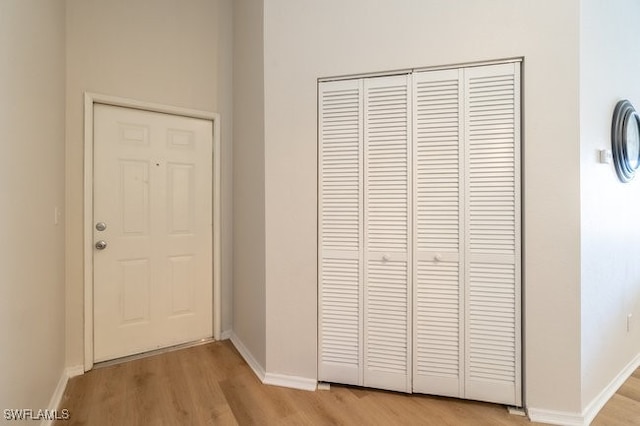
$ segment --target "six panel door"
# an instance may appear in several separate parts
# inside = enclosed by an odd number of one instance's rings
[[[96,105],[94,109],[94,220],[105,224],[107,228],[94,227],[94,241],[106,241],[106,248],[94,250],[94,359],[98,362],[205,338],[212,336],[212,127],[210,121],[106,105]]]

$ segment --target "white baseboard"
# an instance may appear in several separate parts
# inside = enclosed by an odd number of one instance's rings
[[[229,338],[240,354],[254,372],[261,382],[264,382],[265,374],[265,370],[246,347],[235,333],[231,330]]]
[[[529,419],[533,422],[545,423],[553,425],[570,426],[587,426],[581,413],[564,412],[560,411],[532,408],[528,408],[527,412]]]
[[[586,407],[583,412],[583,416],[585,420],[585,425],[589,425],[604,406],[624,383],[640,365],[640,354],[638,354],[609,384],[609,385],[602,390]]]
[[[68,367],[65,370],[68,377],[68,378],[72,378],[81,375],[85,373],[84,366],[82,365],[78,365],[74,366]]]
[[[311,391],[315,391],[317,387],[317,380],[309,378],[272,373],[267,373],[264,368],[255,359],[251,353],[242,342],[238,336],[233,331],[229,331],[229,336],[230,340],[247,363],[262,383],[268,385],[272,385]]]
[[[271,373],[266,373],[265,380],[264,378],[263,383],[269,385],[273,385],[297,389],[311,391],[315,391],[317,387],[317,382],[315,379],[311,379],[303,377],[286,375]]]
[[[592,422],[599,412],[623,384],[640,365],[640,353],[586,406],[582,413],[574,413],[532,408],[526,410],[531,421],[565,426],[587,426]]]
[[[84,368],[81,364],[77,366],[67,367],[63,371],[51,398],[47,409],[51,412],[65,408],[60,406],[68,381],[71,378],[79,375],[84,374]],[[50,419],[43,419],[41,422],[41,426],[51,426],[54,420]]]

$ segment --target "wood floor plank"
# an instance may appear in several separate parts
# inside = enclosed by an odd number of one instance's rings
[[[596,417],[592,423],[592,426],[617,426],[640,425],[640,401],[634,400],[619,394],[615,394],[607,403]]]
[[[640,377],[635,377],[637,376],[632,375],[621,387],[617,392],[619,394],[627,397],[635,401],[640,401]]]
[[[344,425],[489,426],[536,425],[525,417],[508,414],[505,407],[487,403],[424,395],[411,395],[349,386],[331,385],[330,390],[306,391],[266,385],[262,384],[229,341],[221,341],[153,356],[93,370],[70,380],[65,391],[60,407],[70,410],[71,420],[57,422],[56,426],[88,425],[92,426],[121,425],[127,426],[148,425],[170,426],[185,425],[272,425],[285,426]],[[592,426],[617,426],[640,425],[640,374],[636,371],[602,410],[593,422]]]

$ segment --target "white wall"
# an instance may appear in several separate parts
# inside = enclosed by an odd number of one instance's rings
[[[0,160],[1,227],[0,254],[0,408],[47,408],[64,368],[64,309],[64,217],[60,217],[58,225],[54,225],[54,207],[64,208],[64,156],[65,124],[64,115],[65,93],[64,56],[65,12],[64,3],[57,0],[2,0],[0,4],[0,123],[3,150]]]
[[[633,0],[619,0],[612,2],[593,0],[583,0],[581,5],[580,90],[581,184],[582,228],[581,232],[582,280],[581,296],[582,310],[582,382],[583,408],[587,407],[605,386],[640,354],[640,177],[627,184],[619,183],[612,165],[598,164],[597,150],[611,148],[611,123],[613,110],[618,100],[629,99],[640,112],[640,50],[638,46],[640,31],[637,20],[640,15],[640,2]],[[630,332],[626,328],[627,314],[633,314]]]
[[[233,330],[236,336],[248,350],[261,369],[265,369],[266,358],[265,311],[265,200],[264,169],[265,165],[264,128],[263,25],[263,0],[235,0],[233,13],[234,33],[233,55],[234,135],[233,155],[234,159],[234,245]]]
[[[222,331],[231,329],[232,235],[232,175],[231,116],[232,112],[231,91],[231,0],[137,0],[67,0],[67,95],[66,112],[67,134],[66,148],[67,224],[66,266],[67,270],[67,365],[79,365],[83,363],[83,117],[83,93],[87,91],[157,103],[221,113],[222,183],[222,293],[227,298],[222,300]]]
[[[524,1],[505,0],[454,2],[440,0],[352,1],[266,0],[264,11],[264,66],[266,241],[266,366],[269,373],[316,378],[317,301],[317,170],[316,101],[317,79],[321,77],[460,63],[520,56],[524,57],[523,92],[523,147],[524,277],[526,334],[525,339],[525,396],[528,407],[572,413],[581,412],[580,381],[580,265],[579,56],[579,1]]]

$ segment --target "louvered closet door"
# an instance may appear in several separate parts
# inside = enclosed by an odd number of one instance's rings
[[[362,385],[362,356],[363,352],[362,323],[362,280],[363,274],[362,251],[363,242],[362,175],[362,80],[320,83],[319,88],[319,310],[319,380],[357,385]]]
[[[463,317],[463,257],[464,237],[460,211],[463,205],[464,190],[461,186],[461,153],[463,140],[463,83],[463,70],[455,69],[416,73],[413,80],[414,102],[413,112],[414,170],[414,275],[413,388],[415,392],[461,397],[464,393],[462,377],[464,364]]]
[[[413,73],[409,75],[320,83],[319,92],[319,380],[488,401],[521,406],[520,175],[520,99],[519,63]]]
[[[411,320],[410,253],[411,224],[410,219],[410,168],[411,160],[409,75],[365,79],[364,84],[364,194],[365,248],[364,278],[364,385],[372,387],[411,392],[410,347]]]
[[[465,341],[465,397],[520,406],[522,401],[521,394],[520,275],[520,130],[519,63],[465,69],[465,100],[465,182],[466,194],[465,225],[467,229],[465,271],[466,278],[465,313],[466,334]]]

